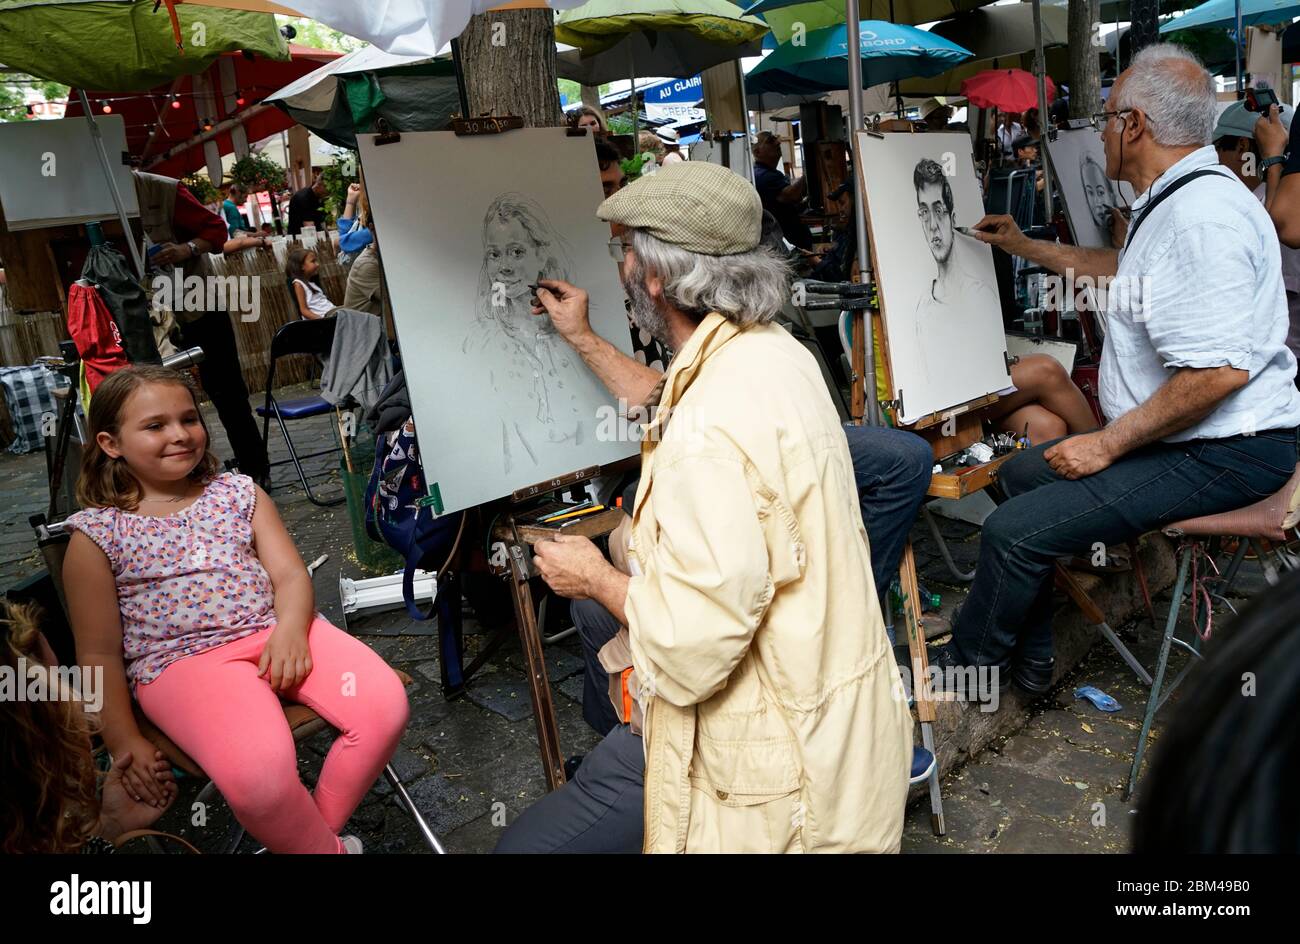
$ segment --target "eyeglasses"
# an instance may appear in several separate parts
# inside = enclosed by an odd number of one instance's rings
[[[1103,111],[1095,113],[1090,116],[1090,122],[1093,128],[1100,132],[1104,132],[1110,119],[1137,110],[1133,108],[1127,108],[1114,111]],[[1144,114],[1148,125],[1154,124],[1150,118]]]
[[[622,262],[627,252],[631,250],[632,246],[630,241],[626,241],[621,237],[616,237],[609,240],[608,245],[608,250],[610,255],[615,261]]]
[[[950,216],[950,212],[945,204],[938,204],[934,211],[936,220],[940,224],[946,223]],[[927,206],[919,206],[917,210],[917,217],[921,220],[924,225],[929,225],[931,221],[931,209]]]

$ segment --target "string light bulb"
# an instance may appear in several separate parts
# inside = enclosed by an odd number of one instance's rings
[[[179,110],[181,107],[181,103],[175,95],[171,95],[171,108]]]
[[[106,101],[102,103],[101,110],[103,114],[108,114],[112,113],[112,105]]]
[[[242,92],[237,95],[235,101],[237,106],[242,107],[246,104],[246,99]]]

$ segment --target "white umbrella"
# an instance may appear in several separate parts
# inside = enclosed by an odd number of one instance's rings
[[[261,0],[184,0],[188,3],[221,8],[234,8],[300,15],[317,21],[397,55],[432,57],[452,39],[459,36],[468,25],[471,16],[499,7],[540,7],[544,5],[561,10],[581,5],[584,0],[531,0],[508,2],[504,0],[386,0],[379,2],[364,0],[285,0],[281,2],[265,2]]]

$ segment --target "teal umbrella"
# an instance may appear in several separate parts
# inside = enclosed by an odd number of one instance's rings
[[[1208,0],[1179,17],[1171,18],[1160,26],[1160,32],[1164,34],[1177,30],[1199,27],[1234,27],[1237,19],[1237,8],[1239,4],[1242,25],[1273,25],[1290,23],[1296,16],[1300,16],[1300,3],[1295,0]]]
[[[936,75],[972,57],[972,52],[936,34],[905,25],[869,20],[859,23],[859,49],[862,66],[862,87],[866,88],[911,77]],[[803,45],[782,44],[750,72],[746,80],[746,92],[814,93],[849,88],[849,43],[845,24],[809,32]]]

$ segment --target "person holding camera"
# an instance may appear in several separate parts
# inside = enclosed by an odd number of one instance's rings
[[[1281,176],[1282,152],[1285,148],[1294,113],[1291,107],[1268,103],[1262,104],[1252,94],[1247,100],[1233,103],[1220,116],[1213,133],[1213,141],[1221,164],[1231,170],[1266,207],[1275,196]],[[1300,249],[1281,246],[1282,274],[1286,292],[1289,320],[1287,346],[1300,361]]]

